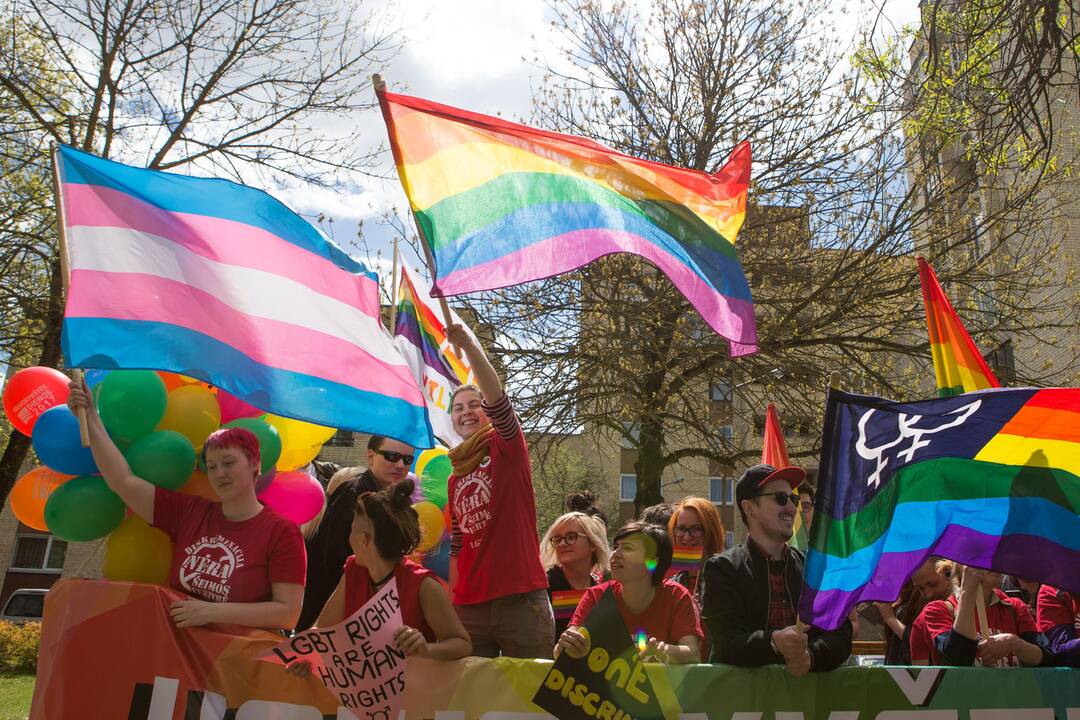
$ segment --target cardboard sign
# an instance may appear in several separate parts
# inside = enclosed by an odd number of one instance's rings
[[[405,656],[394,644],[393,634],[403,625],[396,580],[392,579],[354,614],[337,625],[309,630],[280,643],[260,659],[285,665],[301,661],[310,663],[312,672],[339,700],[342,708],[350,709],[355,717],[365,720],[373,713],[377,717],[389,719],[398,717],[405,688]]]
[[[609,588],[587,617],[583,629],[590,641],[589,648],[584,656],[576,658],[564,650],[556,659],[533,698],[533,703],[561,720],[600,718],[604,720],[646,720],[663,718],[663,714],[648,677],[614,599],[613,590]]]

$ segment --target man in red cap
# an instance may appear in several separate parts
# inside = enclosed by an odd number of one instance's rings
[[[702,619],[711,638],[710,662],[752,667],[783,663],[793,675],[800,676],[812,671],[829,671],[842,664],[850,656],[852,629],[849,621],[835,631],[796,628],[796,612],[803,581],[804,555],[788,545],[799,504],[797,489],[805,480],[805,471],[797,467],[774,468],[768,465],[756,465],[746,470],[736,485],[736,504],[750,534],[747,541],[709,559],[704,565],[701,590]]]

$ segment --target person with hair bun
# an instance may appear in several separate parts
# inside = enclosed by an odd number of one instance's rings
[[[355,554],[346,560],[342,577],[318,617],[316,627],[336,625],[356,612],[393,578],[397,582],[403,625],[394,635],[398,649],[407,656],[421,656],[441,660],[452,660],[471,655],[472,645],[468,635],[452,606],[449,594],[434,572],[410,560],[407,556],[414,551],[421,538],[418,515],[411,505],[414,482],[406,479],[386,490],[362,493],[357,499],[349,542]],[[304,674],[304,667],[296,667],[294,673]]]
[[[303,540],[297,525],[257,501],[255,483],[260,471],[260,451],[256,435],[242,427],[217,430],[207,438],[202,451],[208,480],[220,503],[164,489],[136,476],[102,424],[85,382],[71,383],[68,404],[73,412],[85,408],[91,451],[106,484],[140,517],[166,533],[174,543],[169,586],[194,597],[171,604],[170,615],[179,628],[224,623],[272,629],[292,629],[299,615],[304,591],[306,556]]]
[[[567,496],[565,501],[565,505],[567,512],[579,512],[589,516],[597,518],[604,525],[605,533],[608,523],[607,516],[600,508],[596,506],[596,499],[594,495],[591,491],[586,490],[578,493],[573,493]]]
[[[704,637],[696,607],[688,591],[680,585],[663,579],[672,559],[672,545],[666,530],[660,526],[631,521],[622,527],[614,536],[611,563],[613,579],[588,589],[578,605],[567,629],[560,636],[555,651],[567,650],[575,657],[582,657],[590,651],[590,640],[580,629],[592,610],[608,590],[612,590],[615,603],[631,636],[639,646],[641,659],[671,664],[696,663],[700,661],[701,643]],[[638,638],[646,638],[643,648]]]
[[[553,522],[541,541],[540,558],[547,573],[548,583],[548,594],[551,601],[555,619],[556,637],[566,630],[570,619],[585,590],[610,578],[610,566],[605,527],[598,516],[591,516],[579,510],[563,514]]]

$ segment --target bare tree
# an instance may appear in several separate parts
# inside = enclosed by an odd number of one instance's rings
[[[59,366],[62,288],[49,189],[49,143],[63,143],[107,157],[156,169],[225,176],[257,184],[338,183],[369,167],[376,147],[357,133],[356,113],[374,105],[367,76],[398,49],[389,15],[367,13],[359,3],[309,0],[178,0],[169,4],[147,0],[10,0],[1,6],[5,39],[0,45],[0,126],[3,161],[22,169],[0,179],[0,207],[12,207],[28,181],[34,188],[32,200],[20,203],[19,221],[0,226],[0,257],[4,270],[0,286],[0,306],[4,314],[0,350],[19,362]],[[13,432],[0,459],[0,498],[6,497],[29,447],[29,439]]]
[[[979,343],[992,348],[1004,338],[1036,339],[1069,329],[1075,294],[1047,282],[1061,253],[1053,232],[1065,198],[1057,189],[1074,166],[1054,132],[1032,133],[1006,162],[991,162],[1001,146],[971,142],[955,164],[914,162],[957,146],[961,125],[957,117],[937,118],[927,108],[940,98],[933,83],[913,84],[900,61],[913,36],[894,36],[888,53],[864,44],[853,65],[846,60],[857,49],[833,32],[832,4],[824,0],[679,0],[640,4],[566,1],[552,4],[563,39],[564,57],[548,65],[547,81],[535,104],[537,124],[594,138],[639,157],[714,172],[739,140],[750,139],[755,149],[751,209],[737,247],[754,295],[761,351],[732,362],[724,341],[711,333],[664,276],[637,258],[618,255],[553,280],[486,294],[481,310],[500,331],[500,350],[532,427],[613,438],[636,455],[637,509],[661,501],[661,474],[691,459],[707,460],[711,474],[730,474],[761,451],[754,429],[769,399],[784,409],[786,423],[816,437],[826,377],[839,368],[850,386],[908,397],[929,391],[932,376],[914,256],[916,248],[936,266]],[[1026,122],[1011,100],[975,111],[965,132],[980,133],[987,114],[1002,114],[1006,125],[987,124],[1002,137],[1018,137]],[[1010,59],[1011,41],[1001,39],[989,49],[1005,67],[998,82],[1018,89],[1032,68]],[[936,67],[924,56],[914,69],[931,77]],[[1020,373],[1028,383],[1046,376],[1030,365]],[[796,449],[796,456],[812,456],[818,448],[812,442]],[[721,430],[731,424],[751,431],[736,437]]]

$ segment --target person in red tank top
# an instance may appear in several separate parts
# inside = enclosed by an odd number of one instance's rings
[[[395,632],[396,645],[406,656],[415,655],[441,660],[455,660],[469,655],[472,650],[470,638],[453,609],[448,591],[434,573],[408,558],[420,541],[421,533],[417,514],[410,504],[415,483],[410,479],[406,479],[387,490],[363,493],[358,497],[349,541],[354,553],[346,562],[342,577],[316,621],[316,628],[336,625],[357,611],[391,579],[396,578],[404,625]],[[296,667],[294,673],[303,674],[304,668]]]

